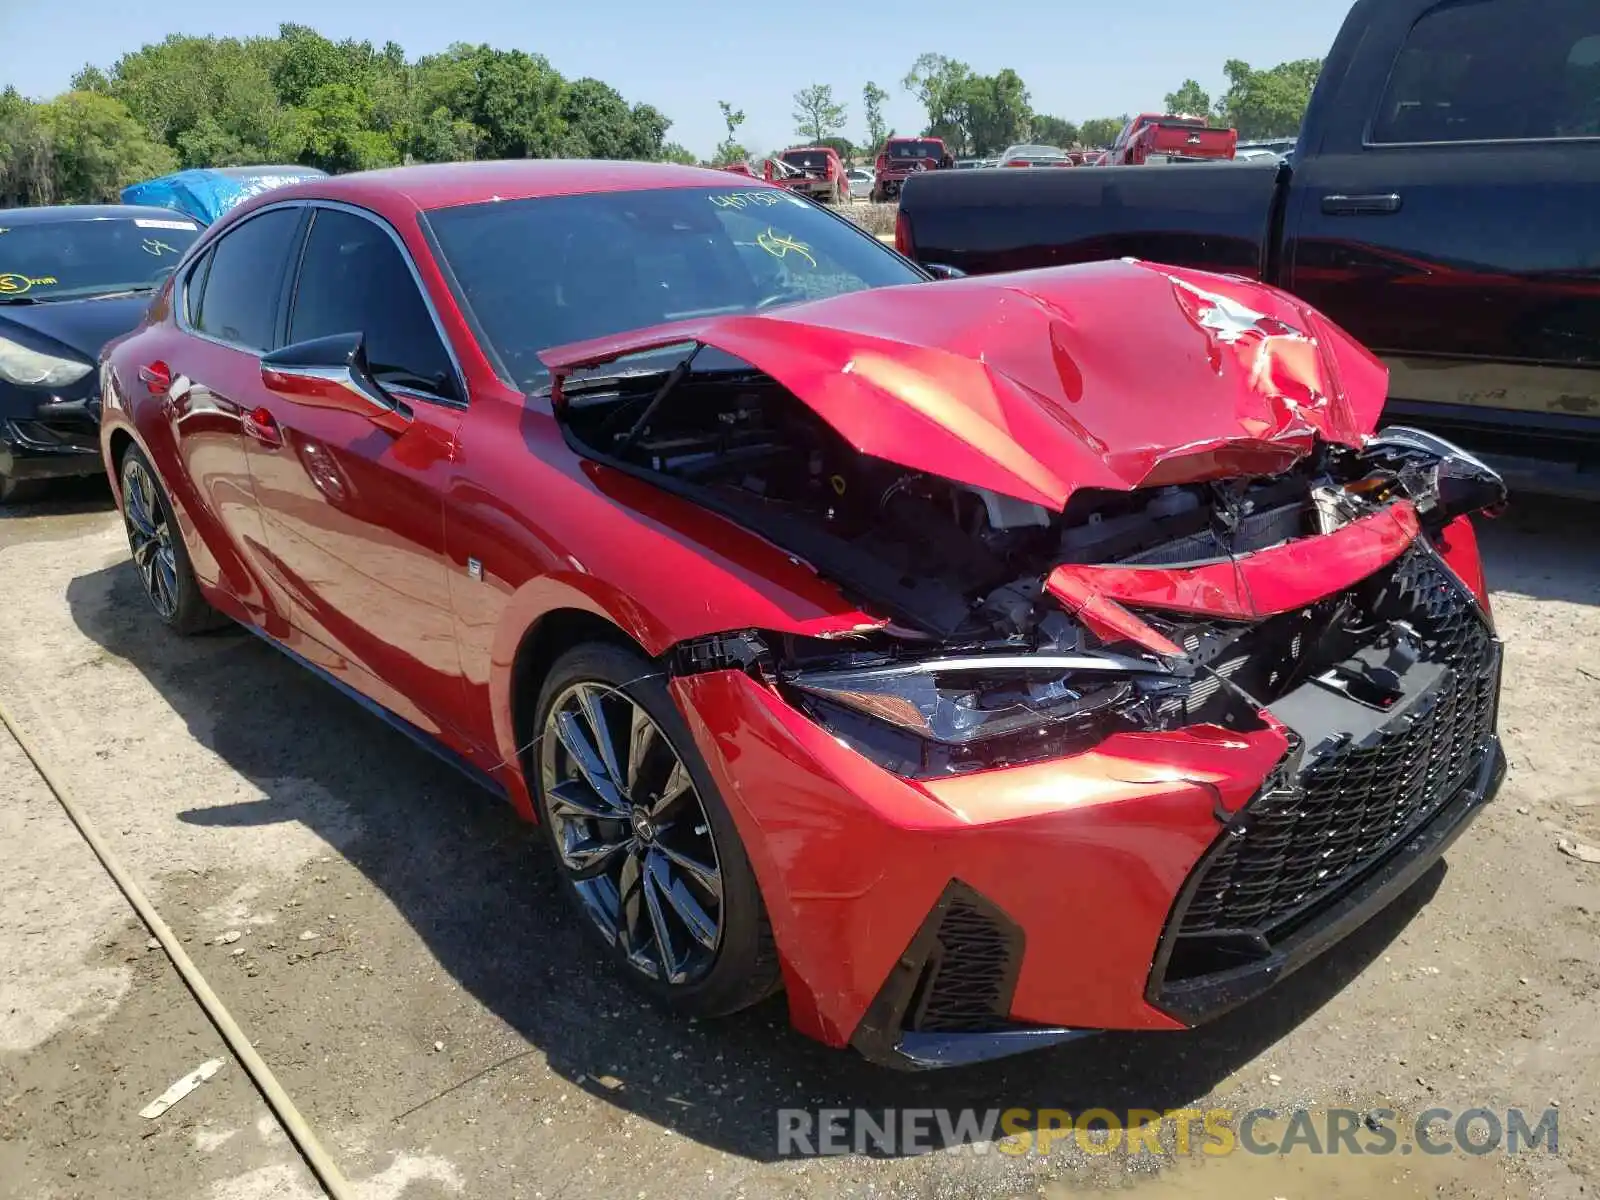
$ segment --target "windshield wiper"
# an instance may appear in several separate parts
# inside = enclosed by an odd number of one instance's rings
[[[39,302],[36,297],[30,296],[4,295],[6,296],[0,296],[0,304],[7,305],[31,305]]]

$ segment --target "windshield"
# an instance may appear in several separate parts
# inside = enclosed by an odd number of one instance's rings
[[[158,287],[188,247],[200,234],[199,224],[185,218],[80,218],[6,226],[4,213],[0,211],[0,302],[21,299],[42,302]]]
[[[425,218],[456,281],[460,299],[509,378],[525,392],[549,382],[538,352],[556,346],[690,318],[740,313],[871,288],[923,281],[926,276],[871,236],[786,189],[723,187],[643,190],[482,203],[429,211]]]
[[[897,159],[940,159],[943,153],[943,148],[939,142],[933,141],[891,142],[888,147],[889,157]]]
[[[826,169],[828,165],[828,157],[824,151],[791,151],[785,153],[781,156],[783,161],[791,165],[805,169]]]

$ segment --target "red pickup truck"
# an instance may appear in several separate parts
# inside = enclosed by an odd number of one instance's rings
[[[872,202],[884,202],[898,198],[905,180],[926,170],[934,170],[954,166],[954,160],[941,139],[932,137],[899,137],[886,140],[876,159],[874,185],[871,195]]]
[[[766,178],[824,203],[843,204],[851,200],[845,167],[835,149],[825,146],[788,148],[777,157],[783,168],[769,168]]]
[[[1144,165],[1154,156],[1159,160],[1233,160],[1236,154],[1238,138],[1236,129],[1211,126],[1205,117],[1146,113],[1133,118],[1127,124],[1100,165]]]

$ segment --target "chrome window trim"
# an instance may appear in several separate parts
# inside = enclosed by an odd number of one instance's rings
[[[260,358],[270,352],[270,348],[250,346],[209,334],[192,326],[187,317],[187,293],[195,270],[219,244],[250,221],[267,213],[289,209],[322,208],[345,212],[371,222],[380,228],[397,248],[423,301],[436,333],[446,353],[461,399],[448,398],[410,388],[404,389],[408,396],[442,407],[460,409],[468,407],[470,400],[464,372],[454,346],[444,327],[436,306],[402,237],[386,219],[371,210],[342,201],[312,197],[298,197],[264,205],[232,225],[199,249],[194,262],[184,267],[181,302],[174,306],[174,320],[180,331],[202,340]],[[303,262],[303,252],[311,231],[309,226],[304,237],[295,247],[300,253],[293,267],[295,276],[288,300],[291,317]]]

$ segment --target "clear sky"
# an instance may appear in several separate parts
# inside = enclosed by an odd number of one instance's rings
[[[67,88],[71,75],[87,61],[107,67],[121,54],[174,32],[239,36],[273,33],[281,20],[308,24],[330,37],[397,41],[412,58],[461,40],[542,53],[567,77],[597,76],[631,100],[653,103],[674,121],[668,137],[705,156],[723,135],[717,100],[726,99],[748,114],[740,138],[755,154],[793,143],[792,94],[811,83],[829,83],[850,108],[846,136],[864,139],[860,91],[869,78],[891,92],[886,119],[903,132],[921,126],[919,109],[898,83],[919,53],[933,51],[959,58],[983,74],[1012,66],[1029,86],[1034,110],[1077,120],[1155,107],[1188,76],[1216,95],[1222,90],[1224,61],[1237,56],[1257,67],[1326,54],[1351,0],[1101,0],[1092,4],[1037,0],[811,0],[805,3],[728,0],[657,4],[639,0],[212,0],[153,4],[130,0],[0,0],[0,81],[38,99]]]

